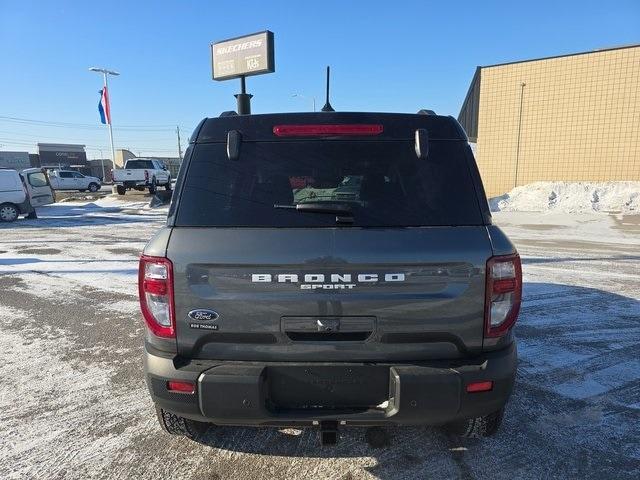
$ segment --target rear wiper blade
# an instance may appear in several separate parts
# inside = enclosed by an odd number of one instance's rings
[[[344,204],[324,202],[310,202],[308,203],[301,203],[293,205],[274,204],[274,208],[281,209],[294,209],[297,211],[308,213],[317,213],[332,214],[336,215],[335,219],[338,224],[342,223],[351,224],[354,222],[353,212],[350,206]]]
[[[353,212],[350,206],[345,204],[324,202],[309,202],[307,203],[301,203],[293,205],[279,204],[274,204],[274,208],[279,209],[295,209],[295,210],[307,213],[323,213],[341,215],[352,216]]]

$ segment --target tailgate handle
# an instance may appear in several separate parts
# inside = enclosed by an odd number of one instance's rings
[[[330,317],[314,316],[316,317],[282,317],[281,322],[281,330],[290,340],[297,341],[365,341],[372,335],[375,330],[375,317],[340,317],[336,316]]]

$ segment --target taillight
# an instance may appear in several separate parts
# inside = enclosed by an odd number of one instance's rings
[[[316,124],[312,125],[277,125],[273,127],[273,133],[277,136],[283,137],[288,136],[367,136],[378,135],[383,132],[383,126],[378,124]]]
[[[487,261],[486,280],[485,323],[485,337],[500,337],[507,333],[516,321],[520,309],[522,289],[522,276],[520,256],[517,254],[502,256],[494,256]]]
[[[173,274],[172,263],[164,257],[156,257],[141,255],[139,266],[139,294],[141,310],[147,326],[155,336],[171,338],[175,336],[175,311],[173,291]]]

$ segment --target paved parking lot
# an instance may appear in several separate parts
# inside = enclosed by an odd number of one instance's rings
[[[495,217],[515,241],[524,259],[525,286],[523,307],[518,326],[520,361],[517,383],[501,432],[496,438],[463,442],[431,428],[387,429],[388,441],[378,448],[366,443],[363,429],[343,430],[339,446],[320,448],[314,430],[213,428],[197,443],[163,434],[157,425],[141,372],[142,327],[136,297],[137,254],[162,222],[167,210],[148,209],[142,196],[126,196],[128,204],[115,201],[56,204],[39,210],[40,218],[0,226],[0,374],[3,380],[0,406],[0,476],[13,479],[102,478],[244,479],[271,478],[640,478],[640,217],[612,217],[601,215],[562,216],[503,212]]]

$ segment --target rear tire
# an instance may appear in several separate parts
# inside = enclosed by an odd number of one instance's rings
[[[17,206],[13,204],[9,203],[0,204],[0,221],[7,222],[11,222],[16,220],[19,215],[19,211]]]
[[[88,186],[89,191],[93,193],[97,192],[99,189],[100,188],[98,184],[94,183],[90,183]]]
[[[465,438],[479,438],[492,436],[496,434],[500,426],[504,413],[504,408],[487,415],[458,421],[444,426],[444,429],[449,433]]]
[[[116,190],[119,196],[120,195],[125,195],[126,193],[126,189],[124,186],[118,185],[116,186]]]
[[[192,420],[182,417],[156,406],[156,412],[158,420],[162,429],[169,434],[186,436],[186,438],[195,439],[204,434],[210,425],[206,423]]]

